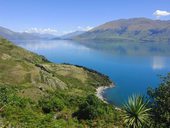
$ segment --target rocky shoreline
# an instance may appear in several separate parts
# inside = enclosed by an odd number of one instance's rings
[[[109,104],[103,96],[103,94],[106,89],[115,87],[115,85],[113,83],[109,86],[101,86],[96,89],[96,96],[104,102],[108,104]]]

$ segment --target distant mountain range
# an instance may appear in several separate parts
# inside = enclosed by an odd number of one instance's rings
[[[15,32],[11,30],[0,26],[0,36],[1,36],[9,40],[14,40],[27,39],[31,40],[32,39],[48,39],[56,37],[54,35],[46,34],[32,33],[20,32],[22,33],[18,32]]]
[[[109,22],[106,23],[97,27],[96,27],[89,31],[74,37],[71,39],[82,41],[96,40],[103,41],[129,41],[154,42],[170,42],[170,21],[153,20],[144,18],[134,18],[130,19],[122,19]]]
[[[30,39],[49,39],[58,40],[58,39],[62,40],[64,39],[68,40],[89,41],[102,41],[100,42],[106,41],[110,41],[114,42],[115,41],[117,42],[122,41],[127,42],[125,41],[136,42],[170,42],[170,20],[168,21],[157,20],[153,20],[145,18],[132,18],[130,19],[122,19],[109,22],[106,23],[97,27],[96,27],[89,31],[77,31],[58,37],[53,35],[47,34],[32,33],[28,33],[22,32],[24,33],[15,32],[3,27],[0,27],[0,35],[9,40]]]
[[[62,39],[67,40],[74,38],[74,37],[82,34],[86,32],[84,31],[76,31],[74,32],[73,32],[66,34],[62,36],[53,38],[55,40],[61,39],[62,41]]]
[[[33,33],[19,32],[15,32],[7,28],[3,27],[0,26],[0,36],[1,36],[7,39],[12,41],[14,40],[18,40],[22,39],[20,40],[28,39],[26,40],[39,39],[47,39],[60,40],[58,39],[63,40],[68,40],[73,38],[74,37],[84,33],[86,31],[77,31],[73,32],[60,36],[56,36],[51,34],[47,34]]]

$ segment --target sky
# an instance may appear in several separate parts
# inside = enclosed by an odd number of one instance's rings
[[[170,0],[0,0],[0,26],[8,28],[14,31],[23,32],[34,32],[49,33],[58,35],[67,33],[78,30],[89,30],[93,28],[106,22],[118,19],[123,19],[139,17],[144,17],[153,19],[170,20]]]

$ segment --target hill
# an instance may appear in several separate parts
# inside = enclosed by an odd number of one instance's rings
[[[49,127],[51,128],[56,127],[71,127],[69,128],[78,127],[104,127],[113,127],[118,125],[122,126],[119,122],[120,118],[119,113],[115,108],[110,105],[104,103],[95,96],[96,88],[100,86],[104,86],[109,85],[112,83],[107,76],[92,70],[88,69],[84,67],[65,64],[55,64],[50,62],[44,57],[33,53],[16,46],[4,38],[0,38],[0,106],[0,126],[5,127],[20,127],[24,128],[29,127],[40,127],[44,128]]]
[[[72,39],[83,41],[90,40],[97,40],[116,41],[131,41],[150,42],[170,42],[170,21],[153,20],[145,18],[133,18],[131,19],[122,19],[109,22],[94,28],[91,30],[87,32],[77,36]]]
[[[12,41],[15,40],[24,40],[22,39],[26,40],[25,39],[29,40],[36,39],[50,39],[55,37],[54,35],[46,34],[33,33],[19,32],[15,32],[11,30],[0,26],[0,36],[1,36],[7,39]]]

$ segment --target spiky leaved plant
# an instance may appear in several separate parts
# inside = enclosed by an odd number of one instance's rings
[[[124,118],[124,123],[125,123],[127,127],[132,128],[140,128],[147,127],[147,124],[149,120],[149,111],[152,109],[147,107],[148,105],[148,101],[145,101],[143,97],[138,95],[134,95],[130,97],[129,98],[126,104],[124,104],[123,111],[124,109],[123,120]]]

